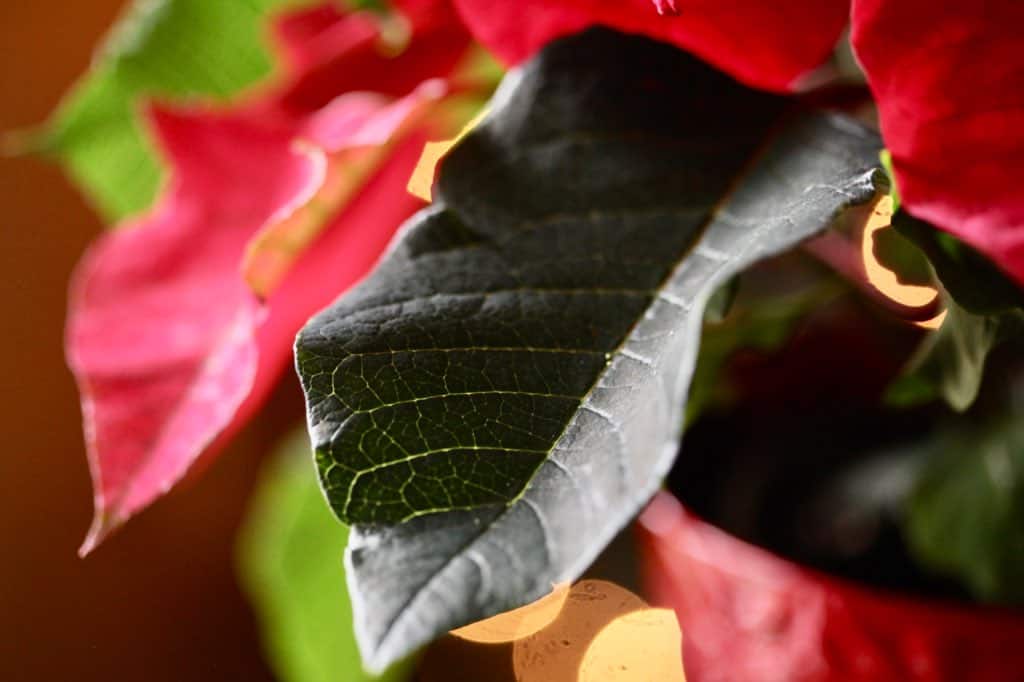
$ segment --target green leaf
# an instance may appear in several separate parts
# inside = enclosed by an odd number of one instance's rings
[[[955,410],[963,412],[973,404],[981,387],[987,358],[995,347],[1008,339],[1018,337],[1024,332],[1024,310],[1011,310],[1000,314],[978,315],[969,312],[947,295],[945,303],[946,315],[940,328],[927,336],[912,358],[903,374],[888,389],[886,399],[890,405],[905,407],[921,404],[941,397]]]
[[[502,83],[485,122],[459,144],[443,164],[438,201],[412,219],[371,277],[306,325],[296,341],[296,359],[306,394],[311,435],[328,500],[338,516],[354,524],[346,554],[360,649],[368,666],[377,669],[447,630],[528,602],[550,592],[552,583],[574,579],[657,490],[677,451],[705,306],[712,293],[751,263],[786,250],[826,227],[847,208],[875,200],[889,191],[878,162],[878,137],[839,115],[795,116],[782,123],[785,100],[743,88],[685,53],[648,39],[597,29],[552,43],[540,56]]]
[[[911,548],[922,562],[946,573],[961,578],[979,598],[1004,604],[1024,604],[1024,422],[1015,414],[991,424],[947,433],[934,440],[935,450],[924,465],[907,507],[906,531]]]
[[[139,98],[210,98],[223,100],[270,74],[271,62],[264,39],[267,13],[298,4],[300,0],[236,0],[231,2],[203,0],[136,0],[116,25],[97,53],[88,73],[82,78],[49,121],[37,145],[60,160],[107,218],[119,218],[146,208],[154,199],[161,177],[160,163],[138,115]]]
[[[309,466],[308,442],[301,432],[288,440],[274,459],[267,465],[243,530],[240,547],[240,574],[261,621],[267,653],[278,677],[283,682],[397,682],[408,678],[408,665],[396,665],[380,678],[363,672],[352,629],[352,618],[341,558],[348,532],[325,507],[316,477]]]
[[[944,287],[946,316],[940,328],[927,336],[912,358],[904,372],[887,390],[886,400],[889,404],[906,407],[942,398],[954,409],[961,412],[972,406],[980,388],[988,355],[996,346],[1024,333],[1024,292],[982,255],[954,237],[901,211],[893,217],[893,231],[881,230],[879,236],[891,231],[888,252],[878,258],[896,272],[916,259],[904,247],[909,244],[928,259],[929,264]],[[906,240],[895,256],[897,239],[899,234]],[[918,276],[900,278],[905,282],[917,283]]]
[[[944,287],[958,304],[967,311],[979,315],[993,315],[1017,309],[1024,309],[1024,291],[984,256],[953,236],[901,211],[893,217],[893,228],[918,247],[927,257]]]
[[[890,179],[890,195],[893,201],[892,211],[895,212],[899,210],[901,203],[901,197],[895,179],[895,175],[892,160],[891,152],[887,149],[883,149],[880,153],[880,161]]]

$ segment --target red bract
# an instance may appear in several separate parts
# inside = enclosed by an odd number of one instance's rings
[[[1019,184],[1024,172],[1024,39],[1020,38],[1024,19],[1024,3],[1000,0],[940,4],[917,0],[856,0],[853,5],[852,43],[877,100],[883,137],[890,151],[903,203],[909,212],[956,235],[978,248],[1024,286],[1024,195]]]
[[[276,32],[290,63],[299,69],[281,93],[265,104],[276,112],[301,116],[320,109],[341,93],[352,91],[368,91],[393,96],[403,96],[427,78],[447,75],[466,52],[470,38],[447,0],[392,0],[391,4],[402,12],[383,22],[364,13],[346,15],[335,3],[294,14],[278,24]],[[390,59],[385,55],[396,52],[398,57]]]
[[[683,658],[688,680],[699,682],[783,681],[788,682],[849,682],[868,680],[883,682],[994,682],[1016,678],[1024,666],[1024,621],[1011,612],[921,601],[873,590],[803,568],[735,538],[689,514],[672,496],[661,492],[642,515],[637,526],[643,581],[654,604],[674,608],[683,631]]]
[[[167,190],[150,213],[102,237],[83,259],[73,280],[67,332],[67,357],[80,385],[89,457],[94,483],[96,517],[82,551],[87,552],[112,530],[176,483],[217,437],[233,430],[258,406],[289,361],[292,339],[305,320],[367,272],[396,229],[419,205],[404,189],[425,138],[415,130],[424,107],[444,93],[444,83],[436,80],[417,85],[428,75],[449,71],[468,43],[446,22],[438,24],[431,3],[409,2],[409,49],[392,59],[382,55],[377,23],[367,15],[344,15],[331,5],[288,16],[278,29],[291,68],[281,89],[232,110],[150,108],[149,119],[171,168]],[[389,87],[371,92],[352,92],[355,83],[371,83],[376,72]],[[432,60],[421,59],[424,50],[435,52]]]
[[[849,0],[730,0],[525,0],[514,2],[494,2],[490,0],[454,0],[467,25],[478,39],[511,65],[523,61],[552,39],[598,24],[676,44],[752,86],[779,91],[790,90],[799,84],[799,78],[824,62],[831,52],[848,20]]]

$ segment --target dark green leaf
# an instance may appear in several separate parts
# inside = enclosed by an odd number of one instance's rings
[[[261,621],[267,654],[281,682],[397,682],[408,678],[408,666],[395,666],[379,678],[363,672],[353,634],[351,609],[346,591],[341,555],[349,533],[325,507],[316,477],[309,466],[308,443],[305,434],[298,434],[289,440],[267,467],[243,529],[240,548],[240,572]]]
[[[893,227],[914,244],[927,256],[939,279],[952,297],[965,310],[978,315],[992,315],[1024,307],[1024,291],[1020,288],[985,257],[953,236],[903,212],[898,212],[893,219]]]
[[[1016,414],[982,428],[974,428],[943,434],[934,441],[935,451],[925,463],[907,508],[906,530],[911,548],[924,563],[964,580],[980,598],[1006,604],[1024,604],[1024,421]]]
[[[895,213],[899,210],[902,202],[898,187],[895,181],[895,175],[893,167],[891,152],[887,149],[880,151],[880,160],[886,172],[890,179],[890,195],[893,201],[892,211]]]
[[[972,405],[981,387],[988,355],[997,345],[1024,332],[1024,310],[1010,310],[1001,314],[977,315],[967,311],[947,295],[945,305],[947,313],[939,329],[929,334],[914,355],[903,375],[888,389],[887,400],[890,404],[903,407],[925,403],[941,397],[957,411],[964,411]]]
[[[877,236],[888,234],[888,248],[883,247],[881,254],[876,240],[876,253],[881,261],[899,274],[903,270],[918,271],[914,257],[897,240],[899,235],[926,257],[946,291],[945,300],[947,314],[939,330],[929,334],[911,360],[905,373],[892,384],[887,395],[887,402],[899,406],[910,406],[941,398],[957,411],[964,411],[974,402],[982,382],[987,357],[996,346],[1024,332],[1024,292],[982,255],[954,237],[901,211],[893,219],[894,231],[882,230]],[[900,278],[907,283],[917,283],[918,274]]]
[[[241,3],[205,0],[137,0],[112,30],[87,73],[55,113],[40,142],[44,150],[57,156],[107,217],[116,218],[142,210],[152,202],[161,176],[160,164],[137,114],[140,97],[210,97],[224,99],[268,74],[272,65],[264,41],[268,13],[310,0],[247,0]]]
[[[744,89],[686,54],[647,39],[594,30],[555,43],[500,88],[487,121],[452,152],[441,171],[439,201],[412,219],[385,259],[364,283],[310,322],[297,338],[297,363],[307,396],[310,429],[329,502],[340,517],[355,524],[346,551],[358,637],[365,662],[377,669],[446,630],[542,597],[554,582],[575,578],[657,490],[677,451],[705,305],[713,292],[749,264],[792,247],[830,224],[846,208],[874,200],[889,190],[884,172],[877,166],[879,139],[843,117],[823,115],[781,119],[786,101]]]

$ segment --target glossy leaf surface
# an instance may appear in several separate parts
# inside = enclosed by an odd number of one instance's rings
[[[940,397],[957,411],[967,410],[974,402],[981,387],[989,354],[1000,344],[1019,338],[1024,331],[1024,311],[1018,309],[990,315],[974,314],[963,308],[951,297],[946,297],[946,315],[940,328],[926,338],[911,359],[905,375],[900,377],[889,389],[888,398],[892,404],[907,406],[926,402]]]
[[[743,268],[824,229],[847,207],[872,201],[889,190],[878,163],[878,138],[834,114],[785,116],[786,101],[746,89],[671,46],[598,28],[553,44],[497,92],[490,116],[451,153],[442,169],[437,202],[411,220],[373,275],[309,323],[296,341],[297,365],[306,390],[311,434],[328,500],[340,518],[354,524],[346,556],[360,648],[368,665],[377,669],[447,630],[546,595],[553,583],[575,578],[657,489],[677,450],[705,304],[713,292]]]
[[[380,27],[373,18],[328,4],[282,16],[274,26],[287,66],[282,84],[230,106],[149,107],[149,119],[170,170],[166,189],[151,211],[102,236],[82,261],[72,282],[67,331],[67,358],[81,390],[86,441],[94,483],[95,521],[82,551],[87,552],[118,526],[176,484],[201,457],[211,457],[262,402],[288,362],[296,330],[314,313],[370,269],[398,225],[420,206],[403,190],[428,128],[423,117],[447,88],[431,70],[450,68],[466,44],[433,13],[444,6],[428,0],[407,17],[415,46],[390,57],[379,52]],[[377,76],[387,93],[357,89]]]

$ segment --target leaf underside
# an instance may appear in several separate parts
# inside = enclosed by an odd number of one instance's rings
[[[437,202],[413,218],[371,277],[307,324],[296,342],[297,366],[306,392],[310,430],[324,489],[334,512],[353,527],[346,557],[359,645],[368,668],[379,669],[447,630],[522,604],[548,593],[553,583],[575,578],[654,493],[677,453],[705,304],[715,290],[748,264],[785,250],[826,227],[845,209],[887,193],[877,137],[838,115],[793,115],[783,99],[743,88],[685,53],[647,39],[595,29],[553,43],[498,90],[489,117],[449,155],[440,176]]]

